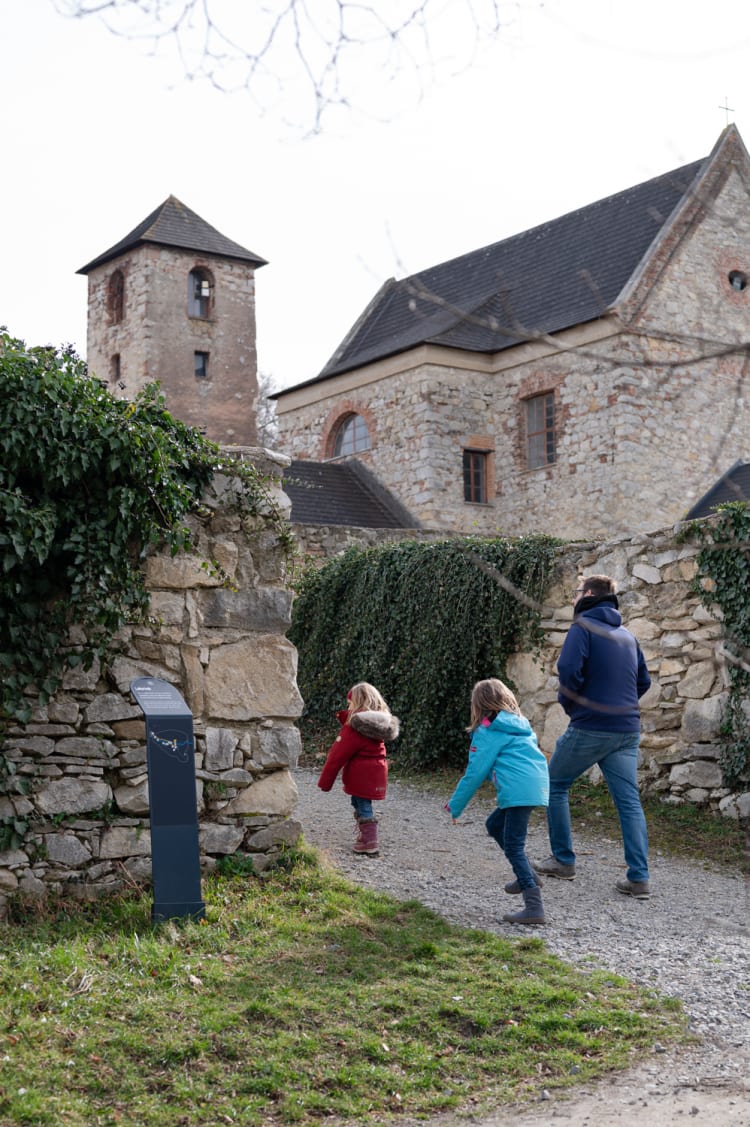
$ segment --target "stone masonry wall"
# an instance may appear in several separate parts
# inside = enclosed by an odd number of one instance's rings
[[[528,361],[509,370],[473,371],[455,364],[431,362],[414,371],[391,374],[341,398],[343,415],[356,408],[378,419],[371,449],[356,455],[424,528],[483,534],[528,535],[542,528],[562,538],[605,538],[630,531],[650,532],[678,521],[736,460],[745,459],[750,437],[750,417],[737,396],[742,363],[739,353],[690,364],[695,349],[691,341],[647,342],[633,334],[621,333],[576,349]],[[314,439],[337,414],[338,398],[332,386],[330,395],[280,415],[280,449],[292,458],[324,458]],[[557,436],[555,463],[535,469],[525,466],[525,402],[531,395],[554,394]],[[477,447],[491,451],[493,488],[486,504],[467,503],[463,494],[462,450]],[[680,466],[679,487],[675,489],[674,466]],[[686,362],[685,370],[673,369],[677,360]]]
[[[597,322],[558,335],[554,346],[530,341],[492,356],[474,355],[455,349],[425,347],[283,393],[278,401],[279,448],[293,458],[325,459],[330,456],[328,437],[343,417],[353,411],[363,415],[370,429],[371,449],[357,455],[425,528],[517,536],[543,529],[559,537],[602,539],[635,531],[650,532],[678,521],[737,459],[745,460],[750,442],[750,416],[741,390],[750,313],[750,287],[733,289],[731,271],[750,273],[750,210],[744,181],[734,172],[695,203],[694,221],[661,244],[649,261],[649,271],[624,307],[630,322],[605,313]],[[555,461],[529,470],[526,452],[526,401],[541,394],[553,394],[555,407]],[[486,505],[464,501],[462,462],[464,448],[490,452],[490,488]]]
[[[211,440],[222,444],[251,445],[257,440],[256,419],[257,379],[254,267],[249,263],[154,245],[144,244],[90,271],[88,282],[88,321],[87,354],[90,373],[106,381],[113,393],[131,399],[148,383],[159,380],[169,411],[186,423],[204,429]],[[195,267],[206,270],[212,279],[212,298],[208,318],[188,316],[188,276]],[[123,320],[113,324],[108,313],[108,283],[115,269],[124,275]],[[208,353],[208,377],[194,375],[194,352]],[[114,374],[113,356],[120,358],[119,376]]]
[[[557,569],[543,614],[545,640],[540,655],[516,654],[509,661],[507,672],[545,753],[551,756],[556,740],[568,724],[557,698],[556,661],[572,618],[571,592],[576,588],[579,575],[607,573],[617,580],[624,623],[640,641],[652,679],[652,687],[642,700],[642,761],[639,778],[644,792],[654,794],[671,803],[696,803],[731,817],[750,817],[750,793],[731,793],[723,784],[718,760],[721,747],[719,726],[728,686],[721,621],[706,610],[693,589],[698,545],[678,542],[679,526],[654,533],[614,539],[604,543],[571,543],[560,548]],[[300,549],[312,557],[331,556],[357,543],[364,548],[399,539],[417,539],[423,534],[294,526]]]
[[[296,684],[296,652],[284,635],[290,623],[291,595],[278,536],[266,520],[241,518],[231,505],[232,482],[218,478],[207,500],[210,516],[193,520],[197,548],[189,555],[154,554],[145,564],[153,617],[145,624],[122,631],[111,665],[70,671],[58,696],[35,712],[29,724],[10,726],[1,751],[10,768],[0,794],[0,831],[15,823],[25,829],[21,843],[0,853],[0,916],[12,895],[43,896],[52,892],[84,898],[116,891],[133,880],[150,880],[149,810],[144,720],[128,689],[137,676],[157,676],[177,686],[193,711],[201,863],[206,872],[223,856],[242,851],[261,871],[283,844],[296,841],[302,828],[294,817],[298,794],[293,775],[301,745],[295,722],[303,707]],[[623,619],[643,647],[654,684],[642,702],[642,789],[672,803],[694,802],[733,817],[750,817],[750,793],[733,794],[721,784],[719,725],[728,682],[722,647],[722,623],[704,609],[693,589],[697,545],[677,541],[678,528],[600,543],[569,543],[560,549],[556,576],[544,610],[545,641],[540,655],[516,654],[506,669],[547,755],[567,723],[557,700],[556,660],[572,616],[570,593],[583,573],[607,572],[618,581]],[[353,545],[368,547],[398,539],[436,539],[436,533],[383,531],[293,525],[300,555],[323,561]],[[257,450],[247,454],[266,472],[277,473],[286,459]],[[231,579],[223,586],[216,565]],[[287,498],[277,494],[277,501],[288,511]]]
[[[260,871],[283,845],[297,840],[302,827],[293,817],[298,794],[293,775],[301,744],[295,722],[303,707],[296,684],[296,650],[284,637],[290,621],[291,601],[284,557],[276,529],[264,518],[241,517],[232,504],[232,481],[218,476],[206,498],[209,515],[190,519],[196,546],[190,554],[155,553],[145,563],[151,618],[146,624],[125,629],[117,639],[116,656],[107,667],[75,668],[66,675],[61,691],[25,725],[10,724],[1,752],[10,769],[0,789],[0,831],[16,823],[25,829],[21,843],[0,853],[0,916],[10,895],[61,893],[82,898],[115,891],[133,879],[149,881],[151,872],[145,719],[128,690],[133,679],[143,676],[159,677],[178,687],[193,712],[201,867],[208,871],[220,857],[242,851]],[[279,462],[266,451],[246,452],[263,472],[279,472]],[[277,492],[276,501],[288,512],[287,497]],[[216,564],[223,570],[231,585],[223,585]]]

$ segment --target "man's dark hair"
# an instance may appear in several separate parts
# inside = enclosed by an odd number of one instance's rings
[[[580,586],[584,591],[590,591],[593,596],[598,597],[615,594],[617,589],[616,583],[610,576],[598,574],[586,577],[581,581]]]

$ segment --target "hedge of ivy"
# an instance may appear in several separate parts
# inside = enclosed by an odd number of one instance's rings
[[[290,637],[299,651],[298,683],[306,706],[300,725],[307,748],[326,749],[336,729],[335,710],[344,707],[347,689],[361,679],[376,684],[401,722],[402,735],[392,750],[402,764],[419,770],[465,764],[470,691],[477,680],[495,675],[511,684],[505,667],[513,652],[538,650],[541,640],[540,609],[554,569],[557,541],[541,536],[510,540],[466,537],[433,543],[406,541],[363,551],[353,548],[318,570],[310,570],[302,577],[294,604]]]
[[[157,385],[151,384],[130,403],[115,397],[86,372],[86,366],[71,349],[31,348],[0,330],[0,717],[12,715],[27,721],[34,698],[43,702],[55,692],[67,667],[105,655],[114,633],[126,622],[142,617],[148,603],[140,563],[152,544],[164,541],[174,553],[190,544],[185,514],[199,507],[203,488],[214,472],[228,465],[218,446],[167,413]],[[232,473],[243,480],[245,506],[249,512],[272,509],[264,484],[253,467],[232,462]],[[74,624],[84,629],[85,644],[71,645],[70,629]],[[289,535],[279,519],[279,536]]]
[[[719,761],[725,785],[735,791],[750,784],[750,619],[750,509],[745,503],[736,502],[720,506],[715,521],[692,522],[684,532],[698,537],[704,543],[697,557],[698,571],[696,589],[707,609],[719,608],[723,617],[730,686],[720,732],[722,739]]]

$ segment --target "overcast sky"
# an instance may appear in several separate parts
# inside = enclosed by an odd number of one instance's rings
[[[6,0],[0,7],[0,78],[2,114],[2,266],[0,273],[0,323],[30,344],[71,343],[86,356],[86,279],[75,271],[124,236],[172,193],[227,236],[269,261],[256,275],[259,366],[282,389],[316,375],[384,280],[409,274],[518,232],[709,153],[729,118],[741,130],[750,117],[750,2],[719,0],[701,5],[680,0],[525,0],[503,7],[504,30],[470,64],[465,0],[435,0],[445,11],[432,39],[433,82],[423,73],[421,100],[412,70],[386,84],[374,52],[344,76],[359,110],[332,112],[321,134],[306,137],[311,105],[292,78],[265,115],[246,93],[224,94],[201,80],[189,81],[169,44],[152,56],[145,44],[113,36],[97,18],[66,20],[49,0]],[[233,14],[251,12],[257,5],[233,0]]]

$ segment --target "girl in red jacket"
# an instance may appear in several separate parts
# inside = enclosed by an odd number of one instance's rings
[[[317,785],[325,792],[330,791],[340,770],[344,792],[350,796],[357,828],[357,836],[353,848],[355,853],[373,856],[378,854],[378,828],[372,805],[373,800],[383,800],[386,796],[388,767],[384,740],[394,741],[399,733],[399,720],[391,712],[384,699],[376,688],[367,682],[361,682],[354,685],[347,694],[348,709],[336,713],[342,728],[329,751]]]

